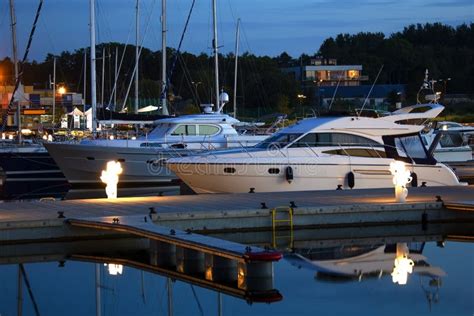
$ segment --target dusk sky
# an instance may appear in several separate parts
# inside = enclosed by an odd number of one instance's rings
[[[439,22],[455,26],[464,23],[472,23],[474,16],[474,0],[337,0],[299,0],[295,1],[281,0],[220,0],[218,5],[219,44],[223,53],[234,51],[236,19],[240,17],[242,22],[241,51],[248,51],[254,54],[275,56],[284,51],[295,57],[303,53],[312,54],[316,52],[324,39],[342,33],[355,33],[363,31],[383,32],[387,35],[402,30],[404,26],[414,23]],[[32,46],[30,58],[42,61],[48,52],[59,54],[63,50],[71,51],[89,45],[88,25],[89,21],[89,0],[46,0]],[[111,41],[135,43],[135,0],[97,0],[97,25],[98,43]],[[182,49],[194,53],[210,53],[212,30],[211,0],[196,0],[195,7]],[[144,46],[154,50],[160,49],[161,45],[160,39],[161,29],[160,24],[161,0],[141,0],[141,28]],[[173,47],[177,46],[192,0],[168,1],[168,45]],[[23,55],[29,33],[39,0],[15,0],[18,25],[19,56]],[[0,58],[11,54],[9,0],[0,0]]]

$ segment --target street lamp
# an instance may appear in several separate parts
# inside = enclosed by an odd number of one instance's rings
[[[64,95],[67,91],[65,87],[64,86],[60,86],[59,88],[58,86],[58,94],[60,95]]]

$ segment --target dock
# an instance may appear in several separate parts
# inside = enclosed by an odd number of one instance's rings
[[[97,235],[109,234],[111,232],[84,229],[79,231],[64,224],[66,219],[83,219],[112,216],[120,219],[127,216],[148,216],[155,224],[169,228],[208,233],[213,232],[239,230],[267,230],[272,228],[271,209],[277,207],[290,207],[294,228],[317,227],[360,226],[462,221],[474,220],[474,185],[462,187],[427,187],[410,188],[407,203],[395,203],[393,189],[346,190],[267,193],[229,194],[119,198],[115,200],[99,199],[92,199],[61,201],[40,201],[0,203],[0,243],[23,242],[40,238],[47,239],[85,237],[90,233]]]

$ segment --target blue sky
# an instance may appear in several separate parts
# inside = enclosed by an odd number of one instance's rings
[[[241,18],[242,24],[241,51],[249,51],[254,54],[275,56],[284,51],[295,57],[303,53],[315,53],[324,39],[342,33],[356,33],[362,31],[383,32],[387,35],[402,30],[404,26],[414,23],[440,22],[455,26],[464,23],[471,23],[474,19],[474,1],[470,0],[340,0],[336,1],[330,0],[219,0],[218,5],[219,44],[223,52],[233,51],[235,40],[235,26],[237,18]],[[31,59],[43,60],[47,52],[56,53],[66,50],[73,50],[88,45],[89,0],[46,0],[31,50]],[[98,42],[134,42],[135,0],[97,0]],[[195,7],[182,49],[193,53],[210,52],[212,32],[211,27],[211,0],[196,0]],[[141,26],[144,46],[155,50],[161,47],[160,37],[161,31],[160,22],[161,0],[140,0],[142,9],[141,14]],[[168,0],[168,46],[176,47],[178,43],[192,0]],[[18,25],[18,41],[22,57],[36,9],[39,0],[16,0],[16,6]],[[11,54],[8,0],[0,0],[0,58]]]

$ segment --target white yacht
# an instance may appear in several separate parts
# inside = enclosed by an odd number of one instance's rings
[[[423,125],[407,125],[397,123],[437,116],[445,108],[439,104],[415,105],[391,116],[375,118],[351,116],[347,117],[322,117],[306,119],[284,129],[250,149],[213,152],[205,155],[169,159],[166,165],[197,193],[233,193],[319,190],[379,188],[393,187],[392,176],[389,170],[390,163],[396,160],[404,161],[412,173],[413,178],[412,185],[440,186],[461,185],[457,177],[449,167],[437,162],[433,157],[431,151],[426,149],[420,135]]]
[[[120,183],[125,186],[165,186],[174,185],[175,175],[162,165],[164,159],[186,155],[197,152],[237,147],[253,146],[269,136],[263,135],[239,135],[233,126],[240,121],[225,114],[210,112],[209,107],[206,114],[187,115],[162,119],[155,122],[155,127],[148,135],[135,139],[84,140],[80,143],[46,143],[45,147],[63,172],[70,184],[76,187],[89,187],[93,184],[97,185],[101,183],[100,177],[101,171],[105,169],[107,162],[112,160],[121,162],[123,171],[120,177]]]

